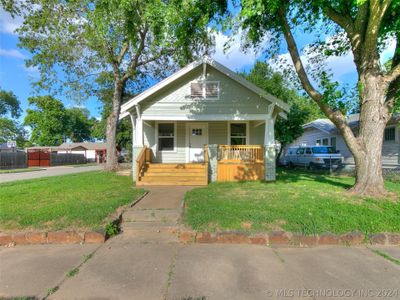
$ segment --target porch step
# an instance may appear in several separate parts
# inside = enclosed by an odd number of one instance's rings
[[[205,168],[205,164],[203,163],[181,163],[183,164],[175,163],[148,163],[146,164],[148,168],[157,169],[170,169],[179,170],[198,169],[203,169]]]
[[[147,163],[143,173],[142,172],[140,179],[135,183],[138,185],[184,185],[189,186],[193,185],[198,186],[207,185],[206,168],[205,164],[199,163],[180,164],[178,163]]]

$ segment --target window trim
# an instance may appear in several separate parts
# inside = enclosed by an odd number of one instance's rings
[[[227,135],[227,145],[231,145],[231,124],[246,124],[246,144],[244,145],[249,145],[250,143],[250,126],[249,121],[228,121],[227,124],[228,124]]]
[[[190,90],[190,96],[192,100],[210,100],[208,101],[219,100],[220,98],[220,81],[202,81],[204,82],[198,81],[191,81],[189,86]],[[217,97],[211,97],[213,98],[206,97],[206,87],[207,83],[216,83],[218,87],[217,88]],[[200,83],[202,86],[202,94],[203,94],[202,98],[200,98],[192,97],[191,90],[191,84],[193,83]]]
[[[397,141],[397,136],[396,132],[397,134],[396,126],[392,125],[394,126],[388,126],[384,129],[383,142],[388,143],[392,143]],[[392,140],[386,140],[385,137],[385,132],[387,129],[391,129],[392,127],[394,130],[394,139]]]
[[[336,138],[336,148],[337,146],[337,136],[335,135],[330,135],[332,136],[327,136],[321,137],[315,140],[315,145],[313,146],[332,146],[331,142],[331,138]],[[328,139],[328,143],[327,145],[323,145],[323,141],[324,139]],[[318,142],[319,140],[319,144]]]
[[[155,136],[156,152],[163,153],[176,153],[177,151],[177,145],[176,147],[177,141],[177,122],[166,122],[162,121],[160,122],[156,121],[155,132]],[[173,150],[159,150],[159,124],[173,124],[174,126],[173,146]]]

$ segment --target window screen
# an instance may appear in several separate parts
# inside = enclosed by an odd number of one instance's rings
[[[191,97],[194,98],[203,98],[203,84],[201,83],[191,83]]]
[[[206,85],[206,98],[218,98],[219,86],[220,85],[216,82],[207,82]]]
[[[161,151],[173,151],[174,149],[174,138],[175,140],[174,131],[174,123],[162,123],[158,124],[158,150]]]
[[[246,133],[247,133],[246,123],[231,123],[230,126],[230,144],[233,145],[246,145],[247,139]]]

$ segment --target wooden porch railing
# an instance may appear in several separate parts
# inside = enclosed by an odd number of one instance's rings
[[[220,145],[219,147],[218,160],[222,162],[242,162],[263,163],[264,161],[264,147],[261,145]]]
[[[146,165],[146,162],[151,162],[151,149],[146,146],[144,146],[140,152],[136,160],[136,181],[138,181],[140,180],[140,176],[142,173]]]

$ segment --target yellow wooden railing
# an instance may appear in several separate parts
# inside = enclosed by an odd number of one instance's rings
[[[146,165],[146,162],[149,162],[151,157],[151,153],[149,148],[146,147],[148,146],[144,146],[140,152],[136,160],[136,181],[138,181],[140,180],[140,176],[142,173]],[[150,156],[149,154],[150,152]]]
[[[245,162],[262,163],[264,160],[264,147],[261,145],[219,145],[219,151],[218,160],[222,162]]]

